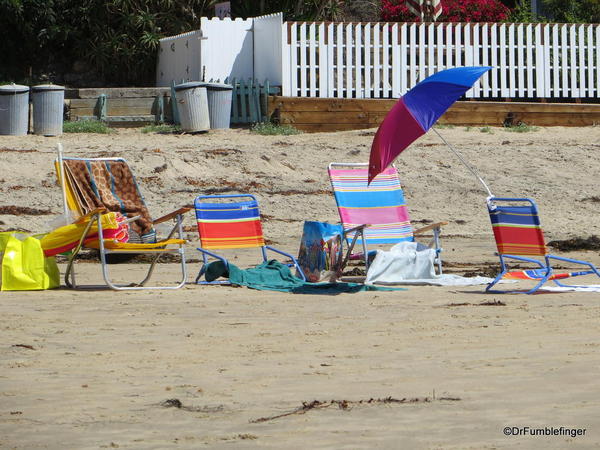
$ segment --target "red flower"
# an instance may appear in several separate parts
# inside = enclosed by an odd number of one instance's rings
[[[510,9],[503,4],[498,0],[441,0],[442,6],[442,15],[436,20],[446,22],[498,22],[506,20],[510,14]],[[412,22],[419,22],[420,18],[411,13],[406,6],[405,0],[382,0],[381,17],[383,21]]]

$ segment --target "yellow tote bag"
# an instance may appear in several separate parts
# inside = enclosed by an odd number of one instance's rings
[[[44,257],[40,241],[35,237],[27,237],[22,240],[17,237],[17,233],[11,232],[0,233],[0,252],[3,252],[1,287],[1,291],[22,290],[39,290],[56,288],[60,286],[60,273],[54,257]]]

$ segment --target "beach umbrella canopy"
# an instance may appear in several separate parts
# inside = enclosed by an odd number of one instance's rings
[[[383,120],[374,138],[371,148],[369,163],[369,183],[381,172],[405,149],[414,141],[427,132],[447,109],[463,95],[486,72],[492,67],[461,67],[441,71],[423,80],[400,98]]]

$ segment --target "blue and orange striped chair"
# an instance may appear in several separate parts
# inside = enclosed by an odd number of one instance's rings
[[[201,247],[197,248],[203,255],[203,264],[196,278],[196,284],[228,284],[228,281],[199,281],[206,271],[209,256],[219,260],[228,266],[228,259],[212,251],[216,250],[250,248],[260,248],[263,261],[267,262],[267,250],[271,251],[290,258],[300,277],[305,280],[304,275],[295,257],[287,253],[266,244],[264,239],[258,203],[255,197],[249,194],[241,194],[237,195],[203,195],[196,197],[194,204]]]
[[[598,269],[592,264],[588,262],[549,254],[540,222],[536,203],[531,198],[508,198],[490,197],[487,204],[501,265],[501,271],[494,280],[486,287],[486,292],[497,293],[524,293],[520,290],[491,290],[493,286],[503,279],[524,280],[530,280],[538,282],[533,288],[525,293],[530,294],[535,292],[545,283],[550,280],[562,287],[572,287],[585,288],[585,285],[567,285],[558,280],[571,277],[594,274],[600,276]],[[562,273],[554,273],[551,263],[551,260],[573,263],[587,266],[590,270]],[[529,270],[509,271],[505,263],[506,258],[534,264],[539,267]]]
[[[428,246],[436,250],[436,263],[439,274],[443,273],[440,255],[441,250],[439,238],[442,226],[448,222],[433,223],[417,230],[413,230],[398,173],[395,167],[388,167],[372,181],[370,186],[367,182],[368,176],[368,164],[358,163],[329,163],[328,171],[341,220],[350,249],[356,244],[363,244],[363,256],[368,254],[367,245],[388,244],[394,244],[405,241],[415,241],[415,236],[431,231],[434,237]],[[368,269],[368,257],[364,256],[365,264]]]

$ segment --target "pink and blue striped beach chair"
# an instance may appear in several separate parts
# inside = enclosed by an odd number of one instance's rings
[[[436,250],[436,256],[435,263],[441,275],[442,269],[440,239],[441,226],[446,225],[447,221],[431,224],[417,230],[413,230],[398,173],[395,167],[389,167],[380,174],[368,185],[368,165],[361,163],[329,163],[328,170],[346,239],[351,250],[355,244],[361,244],[363,248],[363,258],[368,269],[368,245],[393,244],[405,241],[414,242],[417,235],[432,231],[434,237],[427,246]]]
[[[559,280],[571,277],[594,274],[600,276],[598,269],[589,262],[549,254],[541,226],[536,202],[529,198],[508,198],[490,197],[487,204],[501,265],[501,271],[493,281],[486,287],[486,292],[497,293],[523,293],[519,290],[492,290],[491,288],[502,279],[523,280],[530,280],[537,283],[531,290],[523,292],[529,294],[536,292],[546,281],[552,281],[560,287],[583,288],[596,288],[591,286],[581,285],[570,285],[564,284]],[[554,260],[586,266],[589,270],[561,273],[554,273],[550,260]],[[510,272],[504,259],[509,259],[536,264],[537,268]]]

